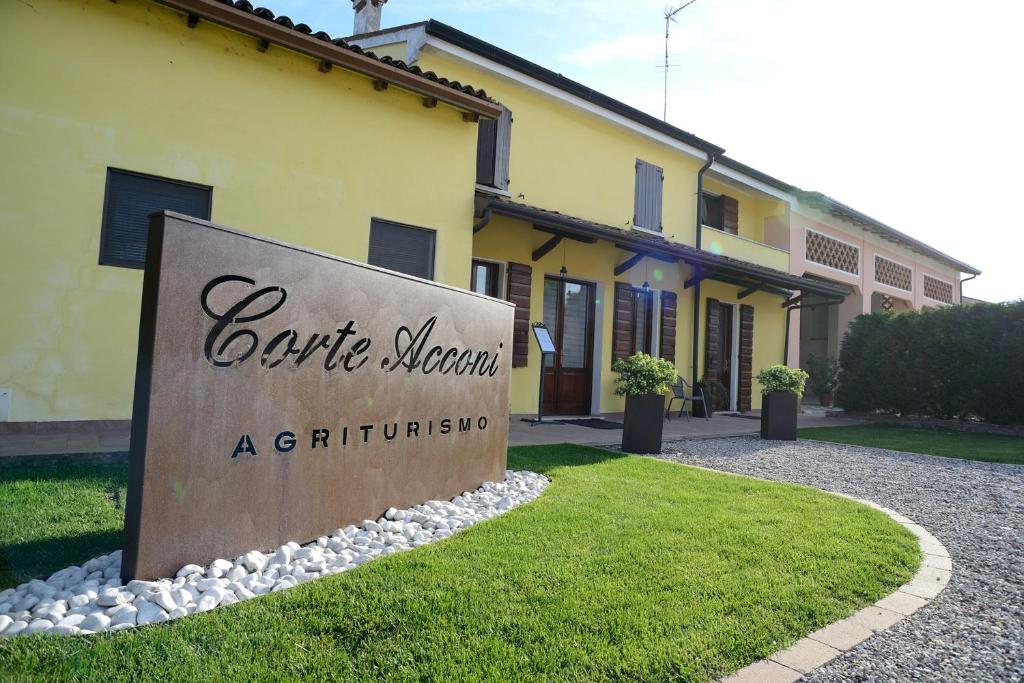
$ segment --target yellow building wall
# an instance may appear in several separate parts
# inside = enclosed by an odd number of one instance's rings
[[[698,342],[701,376],[706,363],[706,327],[707,299],[712,298],[724,303],[739,305],[749,305],[754,307],[754,323],[752,369],[752,394],[751,399],[752,409],[760,409],[762,387],[755,377],[762,368],[783,362],[786,311],[780,307],[782,300],[779,296],[760,292],[751,295],[742,300],[738,300],[738,288],[732,285],[704,279],[701,288],[700,333]],[[733,334],[738,335],[740,330],[736,327]],[[692,323],[688,328],[692,330]]]
[[[635,165],[637,158],[659,166],[664,170],[663,212],[663,232],[666,238],[682,243],[695,244],[696,174],[703,162],[666,145],[612,123],[544,94],[524,87],[476,66],[440,53],[427,47],[421,53],[418,66],[482,88],[511,110],[513,119],[509,193],[519,201],[616,227],[629,228],[634,218]]]
[[[34,0],[30,3],[6,2],[0,5],[0,216],[0,387],[13,389],[10,421],[130,418],[142,277],[142,271],[97,265],[106,170],[115,167],[213,186],[212,219],[216,222],[365,262],[371,216],[437,229],[435,278],[464,287],[469,279],[476,129],[449,106],[425,109],[419,97],[394,89],[376,93],[368,79],[336,68],[325,75],[317,70],[316,62],[274,46],[266,53],[257,52],[255,40],[202,21],[190,30],[183,16],[146,0]]]
[[[599,345],[600,382],[593,387],[600,397],[600,412],[617,412],[623,410],[624,399],[614,395],[614,374],[611,369],[614,282],[627,282],[639,288],[646,279],[655,291],[655,306],[660,305],[657,293],[662,290],[675,291],[677,298],[676,367],[684,377],[690,377],[691,342],[689,317],[692,313],[692,297],[682,284],[691,272],[687,266],[646,259],[619,277],[614,276],[614,267],[631,255],[606,241],[589,244],[565,240],[555,249],[536,262],[532,261],[532,252],[550,238],[549,234],[534,230],[530,224],[497,215],[474,238],[474,256],[489,260],[527,264],[532,267],[530,322],[544,321],[543,298],[545,276],[558,276],[564,262],[568,271],[568,278],[594,283],[597,289],[595,346]],[[541,357],[536,342],[531,338],[527,367],[512,369],[511,412],[516,413],[535,413],[537,409]]]
[[[647,259],[619,277],[614,277],[614,267],[629,257],[627,253],[606,242],[587,244],[567,240],[534,263],[531,253],[551,236],[535,230],[528,223],[496,215],[474,238],[474,257],[505,263],[520,263],[532,266],[530,321],[539,322],[544,320],[543,293],[545,276],[558,276],[564,261],[569,278],[595,283],[597,290],[595,345],[599,345],[600,383],[594,387],[600,398],[600,412],[618,412],[624,409],[624,399],[614,395],[614,376],[611,367],[614,282],[627,282],[639,288],[646,279],[655,291],[667,290],[677,293],[677,315],[675,361],[678,372],[689,380],[691,376],[693,288],[684,289],[683,284],[693,273],[688,266]],[[758,292],[739,301],[736,286],[705,279],[702,283],[699,344],[699,377],[703,376],[705,350],[706,300],[711,297],[725,303],[746,304],[754,307],[754,348],[752,362],[754,376],[761,368],[782,362],[784,349],[785,311],[780,307],[781,297]],[[535,341],[530,338],[528,367],[512,369],[511,412],[523,414],[536,412],[538,402],[540,354]],[[761,407],[761,385],[754,380],[752,386],[752,409]]]
[[[705,178],[704,185],[709,191],[730,196],[738,200],[738,235],[734,235],[712,228],[705,229],[702,236],[702,249],[718,255],[724,255],[787,272],[789,271],[789,255],[787,250],[767,245],[765,223],[771,218],[786,215],[787,205],[780,200],[769,198],[725,184],[713,178]]]

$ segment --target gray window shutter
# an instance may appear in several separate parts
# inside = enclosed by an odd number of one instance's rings
[[[497,124],[497,120],[479,120],[478,127],[477,165],[476,183],[482,185],[493,186],[495,182],[495,165]]]
[[[476,180],[477,184],[489,186],[504,190],[508,190],[512,116],[510,110],[502,106],[500,117],[495,120],[481,120],[478,125],[477,168]]]
[[[371,222],[368,263],[377,266],[425,279],[433,279],[435,244],[435,231],[428,229],[404,225],[374,218]]]
[[[659,167],[638,159],[636,163],[635,204],[634,225],[651,230],[662,230],[662,210],[663,170]]]
[[[99,264],[139,268],[144,268],[150,215],[166,209],[208,221],[211,214],[212,188],[186,182],[109,168],[107,174],[101,231]]]
[[[511,141],[512,113],[506,108],[502,106],[502,111],[497,121],[494,173],[494,186],[502,190],[508,190],[510,180],[509,176]]]

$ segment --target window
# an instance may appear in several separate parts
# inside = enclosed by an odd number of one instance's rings
[[[724,229],[724,197],[721,195],[716,195],[705,192],[703,196],[704,212],[703,225],[721,230]]]
[[[632,292],[633,298],[633,310],[632,353],[641,353],[652,354],[653,304],[653,292],[649,290],[638,289],[634,288]]]
[[[507,190],[509,185],[510,142],[512,119],[511,112],[503,106],[500,116],[495,120],[482,120],[478,123],[477,184],[494,187],[501,190]]]
[[[368,262],[373,265],[425,279],[434,279],[435,231],[374,218],[371,222]]]
[[[471,284],[471,291],[493,297],[499,297],[499,265],[496,263],[473,259],[472,263]]]
[[[662,210],[663,170],[659,167],[638,159],[636,163],[635,196],[634,226],[645,229],[657,231],[662,231]]]
[[[150,214],[164,210],[170,210],[208,221],[211,215],[212,187],[110,168],[108,167],[101,230],[99,264],[137,268],[144,268]]]
[[[703,213],[703,225],[736,235],[738,235],[738,224],[739,212],[737,199],[724,195],[704,191],[702,195]]]

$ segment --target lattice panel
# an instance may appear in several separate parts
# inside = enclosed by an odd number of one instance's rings
[[[923,285],[923,291],[925,296],[930,299],[950,304],[953,304],[953,284],[925,275]]]
[[[888,312],[892,312],[894,309],[894,302],[891,296],[883,295],[881,302],[881,307],[883,311]]]
[[[808,230],[806,234],[806,260],[838,270],[853,274],[859,274],[859,261],[860,251],[857,247],[816,232]]]
[[[908,292],[912,290],[913,272],[911,268],[877,255],[875,257],[875,281],[879,283],[903,290]]]

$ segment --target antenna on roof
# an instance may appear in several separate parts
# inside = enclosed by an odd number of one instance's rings
[[[666,5],[664,13],[665,25],[665,46],[664,63],[663,67],[664,71],[664,88],[663,111],[663,120],[667,122],[667,96],[668,76],[669,68],[675,65],[669,65],[669,45],[670,23],[677,23],[675,16],[687,7],[693,4],[697,0],[689,0],[675,9],[668,5]]]

